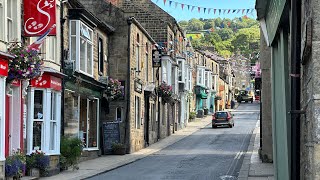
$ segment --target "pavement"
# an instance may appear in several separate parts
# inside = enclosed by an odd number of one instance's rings
[[[121,155],[112,155],[102,156],[98,158],[82,162],[79,165],[79,170],[67,170],[60,173],[54,176],[42,178],[40,179],[49,180],[76,180],[88,178],[96,175],[101,174],[126,165],[134,162],[138,160],[142,159],[167,147],[175,143],[192,134],[211,123],[211,116],[209,115],[201,119],[199,118],[192,122],[189,122],[187,127],[183,129],[176,132],[170,136],[155,143],[146,148],[139,151],[131,154]],[[260,159],[258,154],[260,133],[259,120],[252,134],[249,146],[244,158],[239,175],[238,180],[269,180],[273,179],[273,165],[269,163],[262,163]]]
[[[238,178],[238,180],[274,180],[274,170],[273,163],[263,163],[259,157],[259,153],[258,153],[260,146],[260,120],[258,120],[258,121],[251,137],[249,146],[244,158],[243,163],[240,170]]]

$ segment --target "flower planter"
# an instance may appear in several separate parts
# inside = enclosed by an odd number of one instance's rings
[[[119,149],[114,149],[113,152],[113,154],[118,155],[125,155],[126,153],[126,148],[117,148]]]
[[[33,177],[40,177],[40,170],[37,168],[33,168],[29,170],[29,175]]]

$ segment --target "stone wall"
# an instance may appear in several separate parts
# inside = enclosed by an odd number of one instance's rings
[[[262,139],[262,147],[260,151],[260,156],[263,162],[272,162],[273,160],[272,135],[272,124],[271,101],[271,76],[270,72],[271,64],[271,51],[270,47],[268,47],[263,36],[261,36],[260,43],[260,53],[261,73],[262,80],[261,93],[261,111],[262,115],[260,120],[262,125],[261,129],[262,133],[261,135]],[[262,30],[261,33],[262,35]]]
[[[319,61],[320,57],[320,35],[319,37],[320,29],[320,0],[309,0],[302,2],[302,33],[303,61],[305,65],[302,66],[302,84],[301,108],[306,110],[306,114],[301,116],[301,159],[301,177],[304,179],[320,179],[320,120],[320,73],[320,65]]]

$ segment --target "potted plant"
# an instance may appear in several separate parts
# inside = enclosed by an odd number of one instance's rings
[[[190,112],[189,117],[190,122],[191,121],[195,119],[196,115],[196,112]]]
[[[41,177],[49,175],[48,174],[48,170],[50,161],[49,156],[45,155],[45,153],[39,150],[36,150],[36,151],[26,156],[26,162],[27,168],[29,175],[37,177]]]
[[[112,148],[113,154],[120,155],[122,155],[126,154],[126,149],[124,144],[120,143],[112,143]]]
[[[14,150],[12,155],[7,157],[5,163],[5,175],[7,179],[11,178],[12,179],[18,179],[25,173],[26,159],[25,155],[18,149],[17,151]]]
[[[60,164],[61,170],[65,170],[72,166],[73,170],[77,169],[78,170],[79,169],[78,165],[79,161],[79,157],[80,158],[82,153],[83,145],[82,141],[78,138],[72,138],[62,137],[61,140],[61,147]]]

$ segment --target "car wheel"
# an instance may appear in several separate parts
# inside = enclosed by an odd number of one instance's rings
[[[233,126],[234,128],[234,123],[232,124]]]
[[[212,125],[212,128],[217,128],[217,126],[216,125]]]
[[[229,128],[232,128],[234,126],[230,125],[229,124]]]

